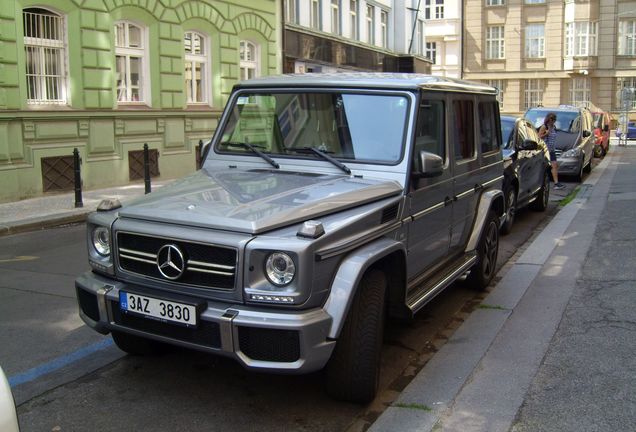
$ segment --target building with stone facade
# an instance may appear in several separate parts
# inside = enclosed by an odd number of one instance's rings
[[[84,188],[92,188],[125,184],[140,177],[140,151],[146,143],[150,149],[153,176],[173,179],[195,170],[197,142],[210,138],[232,87],[239,79],[280,72],[281,2],[274,0],[3,0],[0,10],[0,185],[0,202],[19,199],[72,188],[72,168],[68,170],[74,147],[79,150]]]
[[[464,5],[464,23],[463,78],[486,82],[502,90],[502,113],[520,114],[533,105],[556,106],[560,104],[585,105],[591,108],[618,113],[622,106],[620,94],[623,88],[636,88],[636,0],[465,0]],[[632,118],[636,117],[636,102],[630,107]]]
[[[283,71],[295,73],[349,71],[353,70],[383,72],[408,72],[431,73],[431,61],[426,58],[424,24],[425,9],[423,0],[283,0],[285,25],[283,40],[284,61]]]

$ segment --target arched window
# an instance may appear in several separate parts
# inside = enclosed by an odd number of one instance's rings
[[[259,47],[255,44],[246,40],[240,40],[240,78],[243,80],[254,78],[260,75],[259,70],[259,64],[260,58]]]
[[[66,56],[66,46],[64,30],[65,24],[62,16],[43,8],[28,8],[23,10],[23,20],[27,93],[27,104],[67,104]]]
[[[117,98],[118,102],[142,102],[147,99],[144,89],[148,88],[147,83],[149,77],[146,74],[146,60],[147,62],[145,35],[145,29],[138,25],[130,22],[122,21],[114,24],[115,41],[116,69],[116,76]]]
[[[208,57],[208,45],[206,37],[194,31],[184,32],[185,66],[186,94],[188,104],[200,103],[204,103],[208,102],[209,84],[208,76],[210,75]]]

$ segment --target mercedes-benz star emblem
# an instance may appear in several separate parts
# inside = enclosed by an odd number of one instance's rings
[[[168,244],[161,247],[157,255],[157,266],[160,273],[166,278],[172,280],[176,280],[184,273],[186,264],[183,254],[177,245],[172,244]]]

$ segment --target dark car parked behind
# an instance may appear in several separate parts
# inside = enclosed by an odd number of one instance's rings
[[[547,207],[549,196],[550,161],[546,145],[539,137],[533,125],[526,119],[509,116],[501,116],[502,138],[504,142],[503,152],[504,162],[504,184],[503,188],[506,207],[506,217],[501,229],[502,233],[507,234],[511,230],[517,210],[531,204],[535,210],[544,211]]]

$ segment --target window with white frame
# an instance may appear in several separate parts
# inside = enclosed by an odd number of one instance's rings
[[[525,54],[527,58],[543,58],[545,55],[545,28],[544,24],[530,24],[526,26],[525,33]]]
[[[184,32],[185,66],[186,95],[187,103],[191,104],[198,103],[206,103],[208,100],[208,86],[209,66],[208,57],[207,38],[201,34],[193,31]]]
[[[358,28],[359,30],[358,15],[358,0],[350,0],[349,17],[350,15],[350,34],[352,39],[359,39],[359,33]]]
[[[23,20],[27,93],[27,104],[67,104],[66,58],[65,25],[63,17],[49,10],[40,8],[28,8],[23,10]]]
[[[503,109],[504,99],[504,80],[498,79],[494,80],[487,80],[487,84],[497,89],[497,94],[496,98],[499,103],[500,110]]]
[[[591,79],[588,77],[575,77],[570,80],[569,93],[570,91],[570,104],[575,106],[579,106],[588,103],[591,99]]]
[[[636,77],[622,77],[616,79],[617,87],[617,96],[615,104],[616,108],[620,110],[624,109],[623,105],[623,101],[621,100],[623,89],[627,88],[632,90],[632,92],[636,92]],[[631,110],[636,110],[636,98],[634,98],[633,102],[632,100]]]
[[[380,13],[380,18],[381,40],[381,46],[385,48],[387,48],[389,43],[388,38],[388,19],[389,13],[385,10],[381,10]]]
[[[260,54],[258,45],[248,40],[241,40],[239,49],[240,59],[240,77],[242,80],[251,79],[260,76],[259,65]]]
[[[619,22],[618,41],[618,54],[621,55],[636,56],[636,19],[631,19],[629,20],[623,20]]]
[[[546,0],[525,0],[525,4],[545,4],[546,2]]]
[[[505,4],[504,0],[486,0],[486,6],[501,6]]]
[[[341,34],[340,21],[340,0],[331,0],[330,11],[331,9],[331,30],[333,34]]]
[[[285,18],[286,22],[297,24],[298,22],[298,9],[297,0],[285,0]]]
[[[542,79],[529,79],[525,80],[524,99],[524,108],[527,109],[538,106],[542,105],[544,88],[543,81]]]
[[[310,0],[310,26],[314,29],[320,30],[321,26],[321,0]]]
[[[427,58],[431,60],[433,64],[437,64],[437,43],[435,42],[426,42],[425,54],[426,58]]]
[[[117,98],[118,102],[143,102],[146,96],[144,93],[145,78],[144,76],[146,56],[145,49],[145,29],[131,22],[121,21],[114,24],[115,43],[116,67],[116,78]]]
[[[424,11],[425,19],[444,19],[444,0],[425,0]]]
[[[571,22],[566,24],[565,51],[565,57],[586,56],[597,56],[597,22]]]
[[[425,54],[425,47],[424,40],[425,36],[424,31],[424,21],[422,20],[417,20],[416,40],[417,50],[417,54],[424,56]]]
[[[504,26],[489,26],[486,31],[486,59],[503,59],[505,54],[504,47]]]
[[[367,41],[370,45],[375,43],[375,6],[367,4],[366,9],[366,21],[367,37]]]

